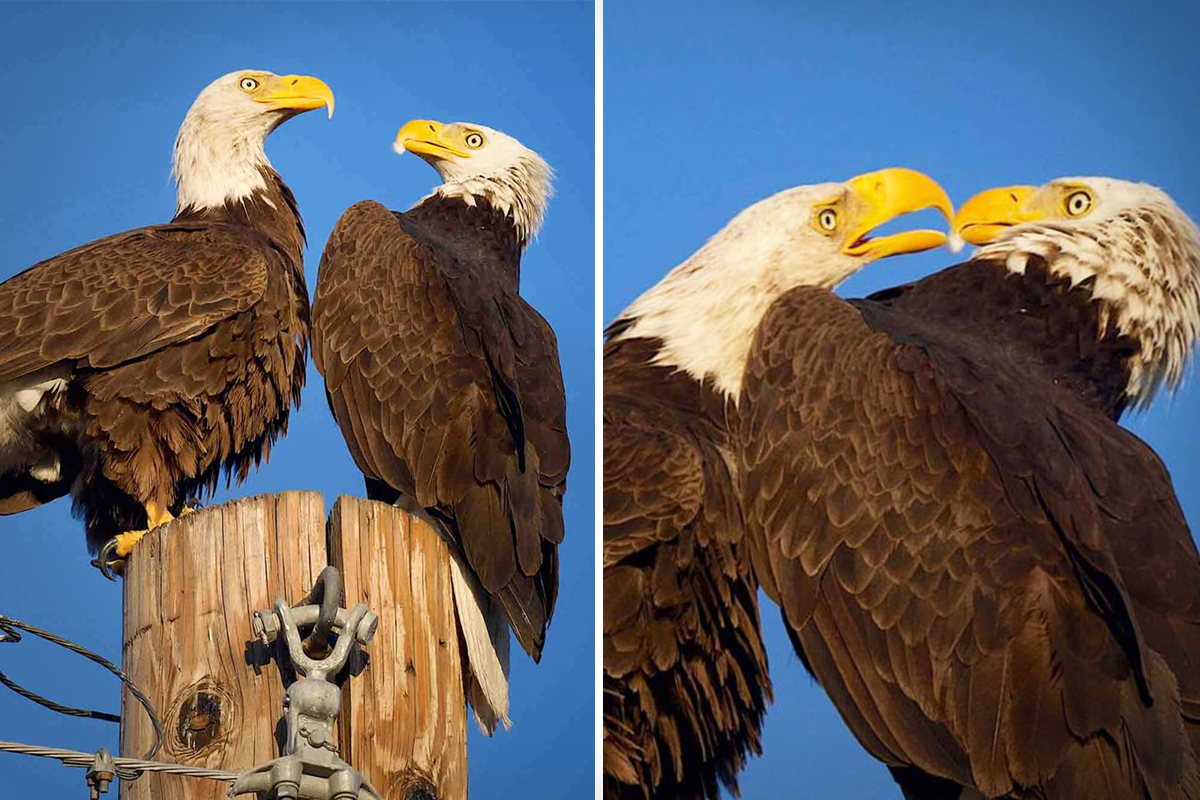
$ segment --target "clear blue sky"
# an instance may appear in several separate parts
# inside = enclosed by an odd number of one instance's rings
[[[558,334],[567,390],[573,462],[569,480],[559,602],[541,665],[514,651],[512,731],[487,741],[473,732],[469,742],[471,797],[502,798],[527,794],[529,775],[539,775],[539,796],[573,798],[589,793],[594,783],[594,390],[594,7],[589,3],[518,3],[70,4],[20,5],[0,4],[0,74],[4,74],[4,123],[0,127],[0,279],[81,243],[134,227],[167,221],[173,213],[174,191],[169,179],[170,149],[178,126],[199,89],[227,71],[245,68],[314,74],[332,86],[338,102],[332,121],[319,111],[289,121],[268,140],[267,154],[294,191],[310,235],[306,269],[311,292],[324,240],[343,209],[370,197],[406,209],[436,184],[437,174],[416,157],[394,155],[390,145],[400,125],[413,117],[474,121],[508,132],[541,153],[558,171],[557,191],[540,238],[529,249],[522,268],[523,294],[548,318]],[[121,591],[89,567],[82,529],[63,500],[33,512],[0,519],[7,564],[0,571],[0,612],[52,629],[119,661]],[[363,494],[361,481],[326,405],[320,377],[311,364],[302,408],[269,464],[242,486],[215,499],[294,489],[321,490],[330,506],[339,493]],[[118,684],[84,660],[46,645],[0,645],[0,669],[63,702],[112,710],[118,708]],[[86,750],[116,743],[116,725],[59,717],[0,688],[0,738]],[[83,773],[51,762],[0,753],[4,796],[75,797],[84,794]]]
[[[611,318],[746,205],[788,186],[842,178],[898,164],[926,171],[941,182],[956,202],[993,185],[1040,182],[1063,175],[1103,175],[1147,181],[1164,187],[1194,218],[1200,218],[1200,54],[1195,45],[1200,6],[1193,2],[1086,2],[928,3],[870,0],[856,3],[672,2],[609,0],[605,5],[605,217],[604,318]],[[884,768],[864,754],[793,655],[773,605],[765,603],[763,613],[777,695],[766,726],[765,754],[745,770],[742,787],[747,798],[837,798],[841,800],[900,798]],[[1128,423],[1165,458],[1194,531],[1200,528],[1200,381],[1194,374],[1178,395]],[[945,251],[880,263],[846,284],[843,293],[852,297],[932,272],[954,258]]]

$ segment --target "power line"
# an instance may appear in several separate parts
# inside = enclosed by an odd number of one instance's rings
[[[135,686],[130,678],[110,661],[80,645],[67,639],[11,617],[0,615],[0,643],[17,643],[22,640],[21,631],[34,635],[84,657],[101,666],[120,679],[145,710],[151,721],[155,734],[154,743],[144,757],[149,762],[158,751],[162,742],[162,726],[149,699]],[[52,701],[18,684],[0,671],[0,683],[22,696],[50,710],[67,715],[119,723],[120,716],[104,712],[67,706]]]
[[[202,768],[149,760],[116,757],[113,761],[121,772],[117,772],[120,777],[127,780],[147,772],[170,774],[203,779],[231,782],[237,779],[239,774],[222,770]],[[54,759],[70,767],[92,767],[97,754],[73,750],[5,741],[0,741],[0,751]]]

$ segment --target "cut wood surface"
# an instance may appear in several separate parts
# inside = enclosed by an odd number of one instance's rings
[[[345,679],[338,731],[341,756],[366,776],[387,800],[427,797],[462,800],[466,797],[466,711],[447,549],[430,527],[389,505],[350,497],[340,497],[327,523],[322,496],[313,491],[251,497],[199,511],[154,530],[134,548],[125,573],[123,667],[159,711],[164,730],[163,747],[155,759],[237,773],[280,756],[284,684],[272,651],[254,640],[252,612],[271,608],[278,598],[294,604],[306,595],[327,562],[339,567],[345,581],[345,607],[364,601],[379,617],[378,631],[364,653],[352,653],[350,668],[358,675]],[[215,800],[226,797],[227,783],[148,773],[120,787],[123,800]],[[154,739],[151,724],[139,704],[126,691],[122,708],[121,755],[141,758]]]
[[[340,748],[344,758],[360,770],[388,800],[427,797],[430,791],[443,800],[464,800],[467,794],[466,713],[457,625],[450,582],[450,557],[445,545],[427,524],[389,505],[342,495],[335,505],[329,521],[330,561],[343,572],[348,603],[363,601],[380,617],[377,632],[368,649],[364,671],[344,684]]]
[[[133,549],[124,580],[123,668],[157,708],[163,724],[163,747],[155,759],[238,772],[278,756],[275,727],[281,715],[284,688],[277,667],[252,634],[253,611],[270,608],[278,597],[294,603],[306,595],[326,561],[323,497],[317,492],[289,492],[276,496],[252,497],[196,512],[152,531]],[[226,797],[226,783],[148,773],[135,782],[122,782],[121,796],[129,800],[215,800]],[[126,692],[123,700],[121,754],[141,758],[153,741],[152,726],[138,703]]]

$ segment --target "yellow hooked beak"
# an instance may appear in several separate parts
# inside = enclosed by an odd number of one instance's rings
[[[408,122],[400,129],[395,140],[394,149],[399,153],[407,151],[423,157],[430,157],[436,159],[446,159],[449,155],[461,158],[470,158],[470,153],[458,147],[444,135],[445,127],[442,123],[431,120],[417,119]]]
[[[949,222],[954,216],[953,206],[946,193],[938,183],[922,173],[904,168],[890,168],[854,177],[846,183],[852,195],[851,207],[858,209],[858,215],[852,220],[853,226],[845,238],[842,253],[853,256],[869,256],[877,259],[899,254],[914,253],[936,248],[945,244],[948,240],[946,234],[932,230],[916,230],[870,239],[870,231],[900,216],[929,208],[937,208]]]
[[[1040,213],[1028,207],[1027,202],[1036,190],[1034,186],[1010,186],[996,188],[977,194],[962,205],[953,221],[953,229],[964,241],[977,245],[983,245],[992,241],[1008,228],[1021,223],[1035,221],[1041,217]]]
[[[315,77],[299,75],[272,76],[262,91],[253,97],[256,102],[267,104],[271,110],[288,110],[305,111],[326,107],[330,118],[333,114],[335,102],[333,92],[327,84]]]

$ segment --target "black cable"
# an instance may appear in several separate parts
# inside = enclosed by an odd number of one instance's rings
[[[19,695],[48,709],[66,715],[87,718],[116,723],[120,723],[120,716],[105,712],[93,710],[76,708],[62,705],[39,695],[21,686],[7,676],[4,672],[0,671],[0,683]]]
[[[126,674],[105,658],[69,640],[34,626],[0,614],[0,643],[19,643],[22,639],[20,631],[32,634],[84,657],[101,666],[120,679],[145,710],[155,731],[155,741],[143,760],[151,760],[161,747],[163,737],[161,724],[150,700],[137,688]],[[120,723],[120,716],[98,711],[68,707],[57,703],[20,686],[0,672],[0,682],[18,694],[48,709],[67,715]]]

